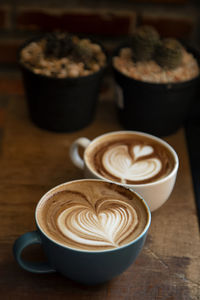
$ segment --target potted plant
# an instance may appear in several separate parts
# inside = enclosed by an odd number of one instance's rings
[[[160,136],[168,135],[174,132],[181,127],[196,96],[199,79],[199,69],[200,57],[199,53],[190,47],[186,47],[176,39],[170,38],[161,39],[156,29],[150,26],[140,26],[135,32],[128,43],[119,47],[116,51],[112,59],[113,70],[116,83],[117,99],[117,107],[120,121],[126,129],[137,130],[143,131]]]
[[[107,58],[102,46],[90,39],[82,38],[64,33],[49,33],[26,41],[19,50],[19,64],[22,72],[28,107],[31,119],[38,126],[45,129],[62,132],[68,132],[81,129],[87,125],[93,120],[100,86],[102,78],[107,62]]]

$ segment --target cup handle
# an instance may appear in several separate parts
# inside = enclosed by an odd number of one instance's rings
[[[74,164],[74,165],[83,170],[84,168],[84,160],[80,157],[79,152],[79,147],[86,149],[87,147],[91,142],[90,140],[84,137],[80,137],[82,138],[79,138],[73,142],[70,148],[70,153],[69,151],[70,157],[71,159]]]
[[[13,253],[16,260],[21,267],[26,270],[30,272],[39,274],[46,273],[51,273],[56,272],[54,269],[49,266],[47,262],[30,262],[22,259],[21,255],[23,250],[30,245],[35,244],[42,244],[42,242],[39,234],[36,230],[32,232],[28,232],[20,236],[15,242],[13,248]]]

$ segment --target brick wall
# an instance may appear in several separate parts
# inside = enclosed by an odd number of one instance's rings
[[[133,31],[137,24],[150,24],[155,26],[162,36],[168,36],[175,37],[191,41],[199,46],[200,42],[200,33],[199,29],[200,25],[199,19],[200,15],[199,8],[199,1],[191,0],[120,0],[60,0],[17,0],[0,0],[0,64],[16,64],[16,53],[18,48],[24,40],[41,32],[56,30],[62,30],[78,34],[90,35],[94,36],[100,40],[109,51],[122,40],[128,37]]]

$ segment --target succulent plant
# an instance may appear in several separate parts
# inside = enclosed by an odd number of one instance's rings
[[[91,62],[95,60],[92,49],[89,45],[89,44],[88,40],[84,39],[73,41],[73,39],[70,35],[66,34],[63,34],[51,33],[47,35],[46,39],[45,56],[48,57],[61,58],[70,56],[72,60],[76,61],[77,62],[83,62],[86,66],[90,64]]]
[[[156,47],[158,43],[160,38],[158,33],[154,27],[147,25],[143,26],[141,26],[137,29],[133,35],[132,40],[132,44],[133,56],[135,60],[139,61],[143,61],[150,60],[152,57],[154,53],[155,47]]]
[[[47,35],[46,39],[45,56],[50,57],[60,58],[68,56],[72,51],[74,48],[74,44],[70,35],[66,34],[63,34],[51,33]]]
[[[75,46],[73,54],[74,59],[80,61],[84,62],[86,64],[90,62],[90,61],[94,59],[93,51],[92,50],[89,46],[88,41],[84,39],[83,39],[79,41]]]
[[[169,69],[173,69],[177,67],[181,64],[182,58],[182,46],[176,39],[170,38],[165,38],[167,39],[163,39],[159,44],[156,49],[155,56],[155,60],[162,68]]]

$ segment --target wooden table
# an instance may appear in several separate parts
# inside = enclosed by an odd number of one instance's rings
[[[94,123],[84,129],[73,133],[53,133],[42,130],[33,125],[29,119],[24,95],[12,95],[6,98],[0,96],[1,103],[0,120],[4,116],[4,120],[1,130],[0,159],[0,251],[0,299],[41,299],[120,300],[124,299],[145,300],[159,299],[168,300],[179,300],[200,299],[200,245],[198,223],[190,169],[184,133],[183,129],[165,139],[177,150],[180,161],[180,166],[176,184],[170,199],[158,210],[152,214],[152,223],[144,249],[134,264],[124,273],[106,284],[92,287],[84,286],[73,282],[56,273],[47,275],[37,275],[26,272],[18,266],[13,257],[12,248],[14,240],[23,233],[35,229],[34,212],[37,202],[44,193],[56,185],[67,181],[84,177],[82,172],[74,167],[69,159],[68,150],[72,141],[81,136],[85,136],[91,139],[105,132],[122,129],[118,122],[113,102],[106,99],[100,99]],[[26,251],[25,255],[31,257],[42,255],[41,250],[36,247]]]

